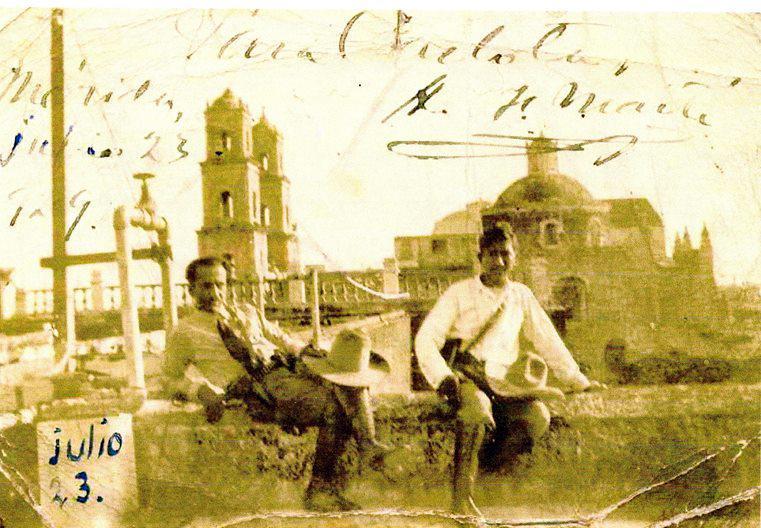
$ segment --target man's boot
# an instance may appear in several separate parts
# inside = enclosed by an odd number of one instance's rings
[[[376,438],[375,422],[368,388],[337,387],[336,393],[341,404],[351,420],[354,436],[357,442],[359,453],[363,460],[371,467],[376,470],[382,470],[385,464],[385,457],[395,449],[380,442]]]
[[[334,483],[325,482],[314,476],[310,481],[304,496],[304,508],[310,511],[326,512],[347,511],[355,511],[361,509],[361,505],[348,499],[336,488]]]
[[[483,441],[485,429],[485,425],[466,425],[458,422],[456,428],[452,501],[452,513],[484,517],[475,504],[473,498],[473,491],[478,469],[478,453]]]
[[[345,469],[341,463],[341,459],[351,435],[351,427],[342,409],[336,407],[336,411],[326,418],[326,422],[319,427],[311,479],[304,496],[304,505],[307,510],[324,512],[357,510],[362,509],[360,505],[348,499],[343,495],[348,484]]]
[[[492,439],[484,446],[479,455],[479,461],[482,473],[496,473],[513,475],[520,455],[524,453],[531,453],[533,446],[533,440],[528,431],[528,425],[522,420],[514,420],[503,426],[497,428]]]

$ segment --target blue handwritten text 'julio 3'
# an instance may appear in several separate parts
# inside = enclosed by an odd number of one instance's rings
[[[75,454],[72,448],[72,441],[70,438],[67,443],[66,456],[71,462],[79,462],[86,454],[86,459],[90,459],[93,454],[95,443],[95,425],[90,423],[89,432],[89,438],[83,438],[80,443],[78,453]],[[108,441],[104,436],[100,438],[97,456],[98,459],[105,453],[111,457],[116,456],[122,448],[123,442],[122,436],[119,432],[115,432],[109,436]],[[61,437],[56,437],[55,442],[54,453],[49,460],[49,465],[55,465],[58,463],[61,449]],[[102,418],[101,425],[107,424],[107,418]],[[61,433],[61,428],[55,428],[54,433]]]

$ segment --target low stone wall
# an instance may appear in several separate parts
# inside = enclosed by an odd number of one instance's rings
[[[578,395],[554,406],[551,430],[530,455],[523,457],[513,475],[492,475],[479,480],[478,500],[488,510],[526,515],[541,511],[543,516],[562,515],[599,510],[659,477],[673,475],[696,460],[697,453],[754,436],[758,429],[757,403],[759,387],[672,387],[622,388],[603,393]],[[217,426],[209,426],[196,414],[167,418],[147,415],[136,419],[137,458],[141,502],[146,510],[172,512],[172,516],[223,515],[235,511],[299,509],[315,441],[314,430],[300,436],[285,435],[277,427],[250,423],[240,416],[230,415]],[[350,450],[347,462],[353,474],[350,496],[370,508],[419,508],[444,509],[448,503],[453,436],[444,411],[430,393],[409,398],[386,398],[378,401],[376,414],[381,440],[405,447],[404,470],[389,481],[388,476],[357,467],[355,453]],[[738,450],[732,449],[661,491],[631,505],[627,513],[640,515],[646,507],[654,516],[707,502],[757,484],[757,442],[733,465],[729,462]]]
[[[722,445],[730,447],[688,474],[624,507],[618,515],[654,519],[724,497],[758,484],[758,440],[751,440],[737,459],[733,460],[742,447],[737,441],[757,437],[759,427],[758,404],[761,386],[718,385],[714,386],[621,387],[603,393],[579,394],[553,406],[552,428],[530,455],[524,455],[513,473],[480,477],[476,497],[485,510],[501,517],[576,516],[597,511],[641,487],[678,473]],[[253,424],[240,413],[230,411],[218,425],[208,425],[192,407],[165,412],[172,406],[164,402],[158,411],[147,404],[133,416],[140,510],[124,516],[124,526],[180,526],[196,517],[223,518],[254,511],[299,509],[311,462],[316,432],[311,430],[300,436],[287,435],[273,425]],[[431,394],[417,394],[409,398],[399,396],[378,398],[376,416],[381,440],[405,447],[402,471],[390,476],[357,467],[353,449],[346,459],[353,479],[349,495],[371,509],[388,508],[444,509],[449,501],[449,479],[453,439],[450,423],[443,419],[445,411]],[[33,425],[21,425],[3,433],[3,441],[12,446],[16,464],[34,486],[36,457]],[[21,525],[33,518],[19,498],[11,502],[6,490],[0,490],[0,504],[17,506],[16,524],[6,515],[7,526]]]

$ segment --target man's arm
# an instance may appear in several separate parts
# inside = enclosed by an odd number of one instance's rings
[[[211,423],[215,423],[221,419],[224,411],[224,405],[223,401],[224,391],[210,382],[193,363],[193,340],[183,329],[178,327],[172,333],[167,340],[164,359],[162,366],[163,394],[173,400],[179,399],[197,401],[204,405],[206,419]]]
[[[245,315],[246,325],[255,325],[261,329],[261,334],[278,349],[290,356],[298,356],[304,348],[306,344],[283,331],[279,325],[268,320],[264,314],[254,305],[249,303],[243,303],[240,307]]]
[[[280,328],[278,324],[273,323],[262,317],[264,331],[265,337],[279,348],[287,353],[295,356],[299,355],[306,345],[305,343],[291,336]]]
[[[167,338],[163,361],[161,369],[162,391],[165,397],[172,399],[180,398],[185,399],[194,398],[197,391],[198,387],[185,376],[185,371],[190,363],[191,357],[191,351],[179,328],[175,328]]]
[[[590,387],[590,382],[580,370],[573,357],[566,347],[548,316],[534,295],[528,287],[521,285],[524,314],[524,321],[523,328],[524,334],[534,345],[537,351],[545,360],[552,371],[559,380],[573,390],[584,390]]]
[[[450,287],[438,300],[433,308],[426,317],[419,330],[415,339],[415,351],[420,368],[424,376],[434,389],[438,389],[440,384],[446,378],[455,376],[445,361],[440,352],[446,340],[447,335],[457,316],[458,310],[458,305],[455,291]]]

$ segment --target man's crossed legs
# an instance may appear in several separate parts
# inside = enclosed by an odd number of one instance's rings
[[[360,509],[359,505],[345,498],[344,493],[349,483],[342,459],[350,439],[355,438],[362,461],[375,466],[382,465],[384,456],[391,450],[376,440],[374,421],[368,388],[337,386],[300,368],[295,373],[285,368],[277,368],[264,376],[263,384],[274,403],[269,408],[251,394],[242,396],[254,421],[276,423],[288,431],[304,430],[309,427],[318,427],[318,434],[311,477],[304,498],[305,507],[311,510],[328,511]],[[232,397],[241,397],[232,393]]]

